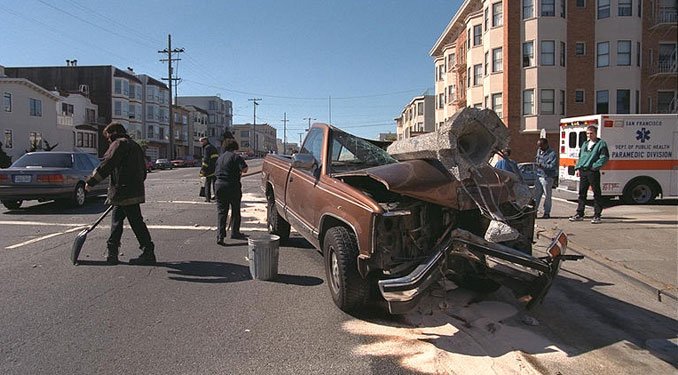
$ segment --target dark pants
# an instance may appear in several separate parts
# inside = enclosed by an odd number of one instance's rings
[[[117,249],[120,245],[121,238],[123,231],[123,222],[126,217],[142,249],[153,246],[150,234],[146,225],[143,220],[139,204],[132,204],[134,205],[120,206],[114,206],[112,213],[111,233],[107,243],[109,249]]]
[[[206,200],[208,200],[212,199],[212,190],[217,190],[214,188],[216,177],[217,176],[207,176],[205,180],[205,194]]]
[[[585,170],[580,170],[577,214],[581,216],[584,216],[585,207],[588,190],[590,186],[594,194],[594,217],[600,217],[602,212],[602,197],[600,183],[600,171]]]
[[[240,211],[240,206],[242,197],[242,193],[239,186],[236,188],[217,184],[217,189],[216,194],[217,198],[218,220],[218,227],[217,240],[223,240],[226,235],[227,221],[229,209],[229,206],[232,212],[231,227],[231,236],[235,235],[240,233],[241,216]]]

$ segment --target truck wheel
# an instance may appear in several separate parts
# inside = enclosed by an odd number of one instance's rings
[[[22,200],[2,200],[1,202],[6,208],[11,210],[20,208],[21,204],[22,204]]]
[[[369,282],[361,277],[358,271],[357,263],[358,249],[355,236],[344,227],[332,227],[325,234],[323,245],[323,252],[327,279],[329,284],[331,294],[334,302],[342,311],[349,312],[367,304],[369,293]]]
[[[279,213],[275,205],[275,201],[272,199],[267,202],[267,221],[268,229],[269,233],[277,235],[280,237],[280,242],[283,243],[289,239],[290,231],[290,225]]]
[[[81,182],[76,185],[71,202],[74,207],[82,207],[85,203],[86,197],[86,193],[84,188],[84,184]]]
[[[655,186],[650,179],[642,178],[641,179],[635,180],[629,183],[629,185],[625,188],[623,197],[625,202],[629,204],[646,204],[651,202],[654,200],[658,193],[655,189]]]

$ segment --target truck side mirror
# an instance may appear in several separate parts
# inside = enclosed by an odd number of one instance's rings
[[[292,167],[307,170],[311,170],[316,163],[316,161],[313,155],[308,153],[297,153],[292,156]]]

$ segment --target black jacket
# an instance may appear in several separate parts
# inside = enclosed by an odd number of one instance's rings
[[[201,175],[207,177],[213,176],[215,172],[216,161],[219,156],[219,154],[217,150],[212,144],[208,143],[203,147],[203,155],[202,164],[200,172]]]
[[[144,153],[140,146],[126,135],[113,135],[113,140],[106,152],[102,161],[94,171],[93,175],[87,180],[87,185],[94,186],[110,175],[110,180],[107,203],[120,206],[136,204],[145,202],[145,190],[144,181],[146,178],[146,173]]]

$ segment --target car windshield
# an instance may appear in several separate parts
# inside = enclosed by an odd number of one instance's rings
[[[66,168],[73,168],[73,160],[71,154],[51,153],[36,153],[34,154],[25,154],[12,164],[12,167],[43,167]]]
[[[337,129],[333,129],[332,132],[331,158],[329,167],[332,172],[343,172],[376,166],[394,163],[398,161],[388,154],[385,150],[369,140],[357,137]]]

